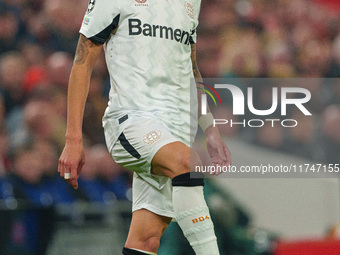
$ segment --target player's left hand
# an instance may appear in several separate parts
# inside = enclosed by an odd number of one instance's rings
[[[217,127],[210,126],[205,132],[206,136],[206,141],[207,149],[212,161],[212,163],[215,167],[218,165],[222,167],[229,167],[231,164],[231,154],[228,147],[222,139],[219,132]],[[220,174],[220,172],[215,172],[216,175]]]

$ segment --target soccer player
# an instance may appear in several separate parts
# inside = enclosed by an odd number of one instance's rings
[[[176,220],[197,255],[215,255],[219,254],[212,221],[203,194],[203,178],[190,178],[190,167],[201,164],[199,156],[189,148],[195,136],[198,116],[196,111],[190,111],[190,104],[198,105],[196,86],[192,86],[190,80],[194,78],[201,78],[197,67],[196,56],[196,30],[201,0],[123,0],[91,0],[80,30],[80,36],[68,87],[68,107],[66,143],[59,160],[58,172],[76,189],[78,185],[77,180],[85,160],[82,139],[82,123],[84,107],[88,92],[92,69],[103,47],[109,72],[111,84],[109,103],[103,118],[103,126],[108,149],[116,162],[130,170],[134,171],[132,221],[123,254],[127,255],[142,254],[156,254],[159,246],[160,237],[172,219]],[[230,153],[216,128],[212,126],[212,115],[209,113],[199,118],[199,122],[206,135],[207,147],[214,163],[230,165]],[[193,99],[189,94],[196,95]]]

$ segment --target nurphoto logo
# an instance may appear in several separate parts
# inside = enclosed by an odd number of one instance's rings
[[[265,122],[270,122],[273,128],[276,122],[281,123],[282,127],[295,127],[298,125],[298,121],[294,119],[270,119],[272,118],[263,119],[264,116],[269,116],[274,113],[278,109],[282,110],[280,113],[282,117],[287,116],[287,106],[290,105],[298,109],[306,116],[312,116],[311,112],[306,108],[305,104],[311,100],[311,92],[305,88],[295,87],[272,87],[272,101],[270,109],[256,109],[254,105],[254,96],[253,87],[248,87],[246,94],[237,86],[229,84],[215,84],[214,87],[201,83],[206,87],[210,88],[220,101],[222,106],[222,102],[220,96],[215,89],[222,89],[231,93],[233,100],[233,115],[238,116],[244,116],[246,112],[246,106],[248,111],[256,116],[259,116],[259,119],[252,119],[248,120],[244,119],[241,121],[236,122],[232,120],[222,119],[214,119],[214,126],[228,124],[232,127],[234,125],[240,125],[244,127],[260,127],[264,126]],[[201,115],[207,115],[207,95],[203,94],[201,98]],[[213,100],[216,106],[216,101],[213,95],[207,89],[199,88],[205,91]],[[295,98],[289,95],[297,95],[295,94],[302,95],[298,98]]]

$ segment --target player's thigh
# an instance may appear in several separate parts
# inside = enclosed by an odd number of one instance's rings
[[[168,226],[171,220],[171,218],[159,215],[156,214],[146,209],[141,209],[133,212],[132,217],[130,228],[127,240],[125,246],[128,248],[142,249],[143,250],[145,249],[157,251],[159,244],[160,239],[162,235]]]
[[[189,172],[194,170],[195,166],[201,165],[201,161],[197,153],[188,146],[181,142],[172,142],[174,143],[167,144],[160,148],[155,155],[152,160],[151,167],[152,165],[152,173],[158,175],[165,175],[171,179],[178,175]]]
[[[179,141],[179,139],[173,136],[171,132],[157,119],[146,118],[141,117],[137,118],[135,117],[123,130],[110,152],[115,161],[122,166],[139,174],[150,174],[151,162],[156,152],[165,145],[174,142]]]

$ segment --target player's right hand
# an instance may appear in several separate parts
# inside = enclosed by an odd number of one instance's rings
[[[78,178],[82,168],[85,163],[85,156],[83,144],[82,142],[70,140],[66,140],[65,146],[61,155],[59,159],[58,167],[58,171],[61,177],[65,179],[74,189],[78,189]]]

